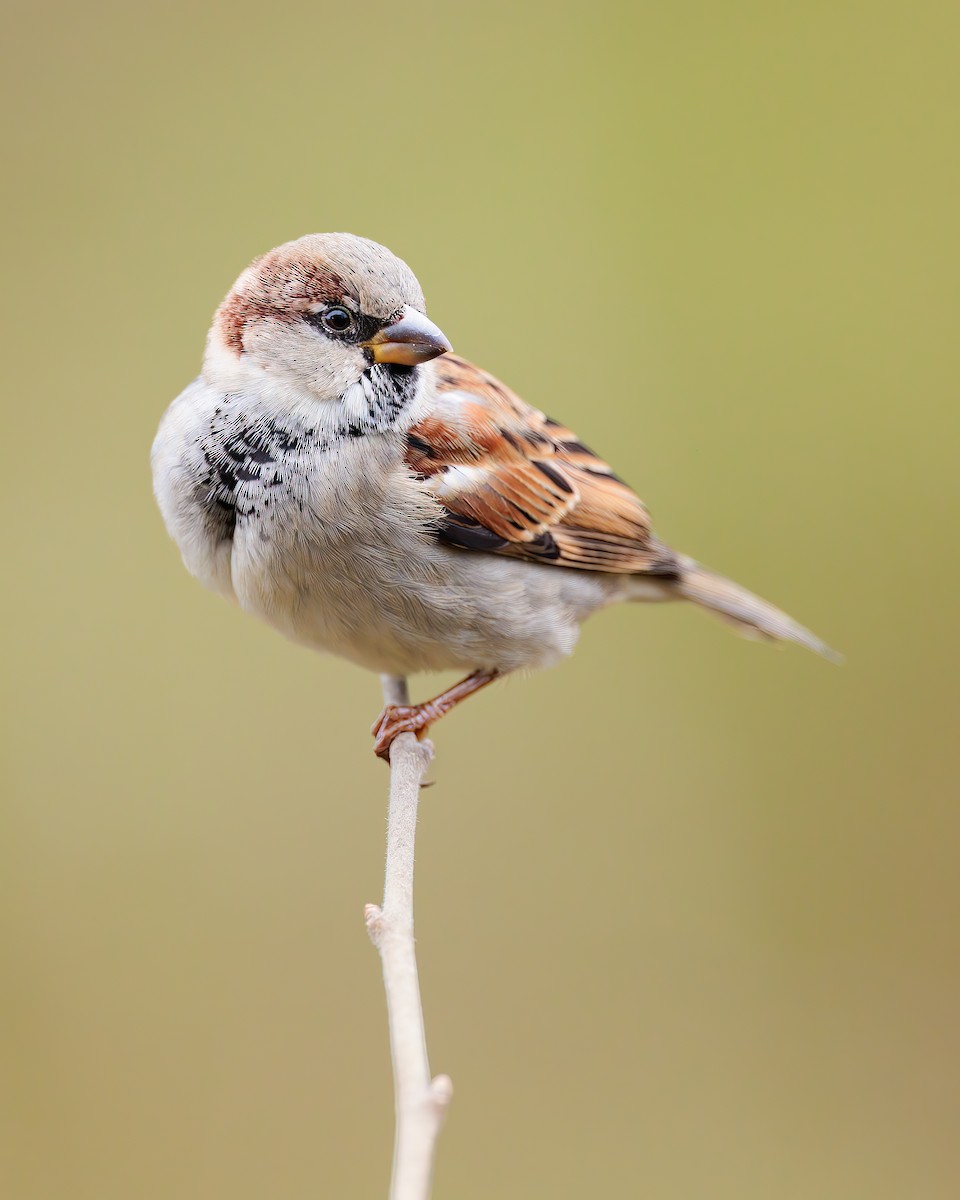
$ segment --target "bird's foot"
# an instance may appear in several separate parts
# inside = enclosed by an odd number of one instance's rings
[[[421,739],[432,724],[454,708],[461,701],[497,678],[499,672],[492,670],[478,670],[432,699],[417,705],[388,705],[380,715],[371,730],[375,740],[374,748],[376,755],[389,763],[390,747],[395,738],[402,733],[411,732]]]
[[[418,705],[390,705],[386,706],[371,729],[375,740],[374,749],[376,755],[388,762],[390,761],[390,748],[395,738],[401,734],[409,732],[415,733],[418,739],[424,736],[433,722],[443,715],[445,709],[438,710],[436,700]]]

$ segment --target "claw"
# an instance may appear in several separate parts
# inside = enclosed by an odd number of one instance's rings
[[[388,762],[390,749],[394,739],[402,733],[413,732],[420,738],[425,734],[434,717],[421,706],[388,705],[380,715],[371,730],[375,740],[374,749],[376,755]]]

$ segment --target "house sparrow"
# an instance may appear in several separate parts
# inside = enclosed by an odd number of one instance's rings
[[[400,731],[423,732],[464,697],[510,671],[551,665],[572,651],[583,619],[617,601],[691,600],[755,637],[793,641],[829,656],[828,647],[783,612],[662,543],[653,533],[647,511],[635,493],[570,430],[527,404],[491,375],[452,353],[447,337],[426,317],[422,289],[406,264],[375,242],[346,234],[308,235],[266,253],[243,272],[215,314],[200,375],[167,409],[151,451],[155,493],[166,524],[192,575],[300,643],[337,654],[376,672],[398,676],[453,668],[469,672],[460,683],[425,704],[387,707],[374,727],[376,753],[385,758]]]

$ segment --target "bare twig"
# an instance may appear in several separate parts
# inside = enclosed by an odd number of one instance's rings
[[[366,927],[382,959],[395,1087],[396,1130],[390,1200],[425,1200],[429,1196],[435,1145],[453,1090],[449,1076],[430,1077],[420,996],[414,940],[413,911],[414,856],[417,813],[421,785],[434,753],[430,742],[418,742],[413,733],[397,736],[390,750],[390,789],[384,898],[382,907],[370,904],[365,907]],[[406,679],[383,676],[384,701],[389,704],[408,704]]]

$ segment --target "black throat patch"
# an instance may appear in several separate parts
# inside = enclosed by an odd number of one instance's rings
[[[366,403],[366,415],[358,425],[352,425],[347,431],[350,436],[360,436],[368,432],[381,432],[391,429],[415,398],[418,383],[417,368],[395,364],[374,363],[363,373],[360,382]]]

